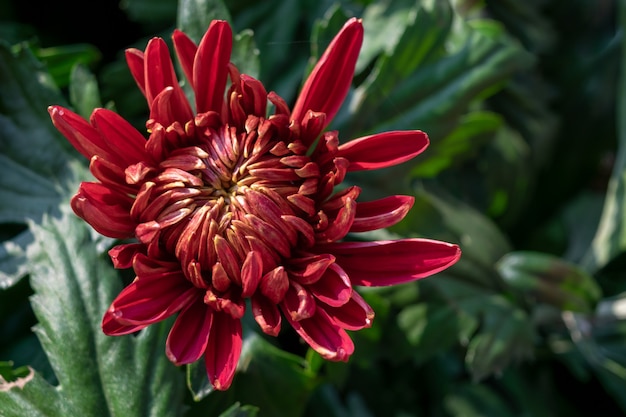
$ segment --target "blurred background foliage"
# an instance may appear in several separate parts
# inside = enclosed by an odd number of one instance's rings
[[[349,364],[325,363],[286,328],[278,339],[266,338],[249,326],[240,368],[233,386],[228,392],[210,392],[200,366],[155,372],[142,399],[156,404],[160,378],[169,382],[161,400],[176,403],[166,415],[331,417],[618,416],[626,414],[626,240],[625,203],[626,195],[626,88],[622,85],[624,5],[616,0],[411,0],[279,0],[257,1],[148,0],[46,2],[9,0],[0,5],[0,322],[0,376],[9,381],[20,380],[32,366],[38,378],[18,396],[15,388],[4,394],[9,415],[43,415],[24,405],[45,403],[46,387],[64,383],[60,369],[70,374],[84,372],[67,352],[49,341],[55,325],[76,319],[51,316],[55,285],[45,278],[74,271],[76,282],[95,280],[70,255],[54,261],[87,243],[97,249],[83,253],[83,263],[111,269],[103,254],[112,241],[78,231],[61,244],[63,231],[77,228],[64,209],[79,180],[86,178],[85,164],[51,126],[45,107],[65,103],[87,118],[95,106],[111,107],[143,131],[148,109],[126,67],[122,51],[129,46],[143,48],[153,35],[167,40],[176,26],[198,41],[211,18],[229,19],[237,35],[232,61],[293,104],[303,77],[348,17],[362,17],[366,33],[351,92],[332,126],[344,140],[390,129],[421,129],[428,133],[432,143],[423,155],[398,167],[351,176],[347,180],[362,187],[364,200],[394,193],[415,195],[416,204],[404,221],[388,230],[351,237],[355,239],[426,237],[460,243],[464,255],[456,266],[431,278],[403,286],[362,291],[377,313],[373,328],[353,334],[357,349]],[[166,366],[145,352],[148,341],[160,338],[152,332],[123,349],[134,349],[138,369]],[[96,329],[80,336],[94,339],[96,361],[120,367],[120,359],[105,361],[103,349],[105,343]],[[108,379],[94,371],[106,394],[114,380],[119,394],[134,389],[126,379]],[[90,305],[93,295],[66,283],[66,291]],[[68,401],[80,409],[85,400],[80,396]],[[84,319],[98,322],[100,311]]]

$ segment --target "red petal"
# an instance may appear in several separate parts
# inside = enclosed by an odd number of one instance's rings
[[[256,290],[262,277],[263,271],[263,262],[260,254],[255,251],[251,251],[247,253],[241,270],[242,290],[241,297],[250,297]]]
[[[110,162],[103,158],[95,154],[91,159],[89,166],[90,171],[94,176],[97,179],[103,184],[126,194],[132,195],[136,195],[138,190],[136,185],[128,185],[126,182],[126,175],[124,170],[120,166]]]
[[[251,305],[254,318],[261,328],[264,333],[272,336],[276,336],[279,334],[281,327],[281,314],[276,304],[266,297],[256,294],[251,299]]]
[[[133,260],[136,254],[141,253],[145,250],[145,245],[138,243],[132,243],[130,244],[123,244],[115,246],[108,251],[108,253],[112,261],[115,268],[122,269],[131,268]]]
[[[374,311],[356,291],[353,291],[351,299],[345,304],[339,307],[324,306],[322,307],[337,324],[341,327],[348,330],[359,330],[365,328],[371,327],[374,316]]]
[[[107,109],[95,109],[90,118],[91,123],[104,137],[117,158],[121,160],[125,161],[124,168],[138,162],[146,159],[147,155],[145,150],[146,138],[128,122],[118,114]]]
[[[322,278],[313,284],[307,286],[307,289],[318,299],[324,303],[334,307],[338,307],[343,305],[349,301],[353,291],[349,277],[343,269],[336,264],[331,264],[322,277]]]
[[[323,232],[316,234],[316,240],[319,242],[333,242],[341,239],[347,235],[351,227],[356,214],[356,202],[350,198],[347,198],[344,206],[339,211],[337,215]]]
[[[319,245],[316,249],[336,256],[336,263],[342,267],[348,274],[353,285],[370,286],[385,286],[403,283],[426,277],[441,271],[456,263],[461,255],[461,250],[457,245],[434,240],[416,238],[391,241],[363,242],[342,242],[326,245]]]
[[[301,285],[294,281],[291,281],[290,286],[281,304],[283,309],[289,316],[290,320],[297,321],[312,317],[315,312],[316,306],[315,299],[309,291]]]
[[[196,44],[183,32],[177,29],[175,29],[172,36],[173,42],[178,59],[185,75],[193,90],[194,89],[193,78],[193,63],[198,48]]]
[[[146,96],[149,106],[153,107],[155,99],[167,88],[171,87],[173,90],[171,97],[168,101],[171,115],[174,119],[184,124],[193,118],[193,114],[183,91],[178,82],[174,68],[171,59],[169,50],[163,39],[159,38],[152,38],[148,44],[145,53],[145,64]],[[153,119],[165,126],[169,126],[172,120],[167,120]]]
[[[314,68],[304,84],[292,112],[292,119],[301,122],[309,110],[326,113],[326,126],[334,118],[349,90],[354,72],[355,67],[363,39],[363,27],[360,19],[351,18],[334,38]]]
[[[148,323],[144,324],[129,325],[121,324],[117,322],[112,314],[105,313],[102,322],[101,326],[103,331],[106,335],[113,336],[119,336],[134,333],[148,326]]]
[[[148,325],[161,321],[179,311],[190,303],[198,301],[198,294],[203,295],[196,288],[191,286],[181,275],[180,279],[176,279],[170,274],[157,277],[144,277],[136,279],[117,296],[105,314],[110,315],[112,319],[121,324],[128,325]]]
[[[272,302],[277,303],[283,300],[284,297],[289,288],[289,278],[283,266],[279,266],[274,269],[263,276],[260,283],[260,289],[262,294],[269,298]]]
[[[414,201],[414,197],[397,195],[369,202],[357,202],[356,215],[349,232],[363,232],[385,228],[394,225],[404,218],[413,205]]]
[[[213,322],[209,336],[209,341],[205,355],[205,360],[207,375],[214,388],[218,390],[225,390],[229,388],[233,380],[239,358],[241,353],[242,343],[242,329],[240,320],[232,318],[230,315],[216,313],[213,318]]]
[[[166,355],[174,364],[179,365],[188,364],[196,361],[202,356],[206,349],[213,316],[213,310],[199,300],[195,302],[191,303],[183,310],[179,314],[174,324],[171,329],[166,342]]]
[[[402,163],[411,159],[425,150],[429,143],[428,135],[421,131],[416,130],[414,131],[393,131],[381,133],[359,138],[339,146],[338,156],[344,157],[350,161],[348,171],[370,170],[383,168],[396,165]]]
[[[71,207],[76,214],[90,224],[96,231],[108,237],[117,238],[127,238],[133,236],[135,225],[130,216],[130,208],[132,204],[131,198],[99,183],[82,182],[77,194],[71,200]]]
[[[125,55],[126,61],[131,73],[142,93],[146,96],[145,80],[144,57],[144,52],[135,48],[130,48],[126,50]]]
[[[195,57],[193,68],[193,83],[196,96],[196,112],[201,113],[212,110],[221,113],[226,84],[228,75],[228,68],[232,47],[232,31],[227,21],[213,20],[201,41]]]
[[[325,311],[318,307],[314,316],[310,318],[298,321],[292,320],[289,314],[285,314],[287,319],[299,335],[318,353],[325,359],[333,361],[347,361],[354,350],[354,345],[346,331],[334,323]]]
[[[331,254],[322,254],[318,255],[312,255],[299,258],[290,259],[289,274],[290,278],[295,280],[301,284],[306,285],[311,284],[319,280],[323,275],[331,264],[334,263],[335,259]]]
[[[95,155],[100,156],[112,162],[117,160],[110,151],[106,142],[94,127],[92,127],[84,118],[68,109],[58,106],[49,106],[48,111],[55,127],[65,136],[75,149],[88,159]]]

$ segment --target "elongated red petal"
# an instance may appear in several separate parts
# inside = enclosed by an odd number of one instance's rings
[[[183,124],[193,119],[193,114],[185,95],[179,84],[170,55],[169,49],[163,39],[159,38],[154,38],[149,41],[144,55],[145,63],[146,96],[149,106],[153,107],[155,99],[168,87],[172,88],[173,90],[167,102],[170,107],[168,111],[172,118]],[[162,120],[155,117],[155,120],[164,126],[168,126],[173,122],[170,118]],[[156,114],[166,113],[162,110]]]
[[[242,329],[240,320],[234,318],[227,314],[216,313],[213,317],[213,321],[209,337],[209,342],[204,356],[208,379],[217,390],[225,390],[229,388],[233,380],[239,358],[241,353],[242,343]]]
[[[129,165],[145,160],[147,156],[147,152],[145,150],[146,138],[121,116],[109,109],[95,109],[91,116],[91,124],[105,137],[111,151],[115,153],[116,158],[124,162],[124,168]]]
[[[251,306],[253,315],[256,321],[264,333],[272,336],[276,336],[279,334],[281,327],[281,320],[282,322],[280,311],[275,303],[268,298],[260,294],[255,294],[251,299]]]
[[[82,182],[78,192],[71,200],[71,206],[74,212],[80,217],[86,221],[97,231],[106,236],[114,238],[128,238],[134,235],[135,224],[130,215],[130,208],[132,204],[131,198],[113,189],[98,183]]]
[[[108,251],[109,256],[111,259],[115,268],[122,269],[131,268],[134,257],[139,253],[142,253],[145,249],[145,245],[138,243],[131,243],[129,244],[123,244],[117,245],[112,248]]]
[[[336,264],[331,264],[325,272],[321,279],[307,287],[310,292],[319,300],[328,305],[336,307],[343,305],[349,301],[353,291],[349,277],[343,269]]]
[[[326,113],[326,126],[332,120],[341,106],[349,90],[363,39],[363,27],[360,19],[351,18],[331,42],[305,82],[292,112],[292,119],[301,122],[309,110]]]
[[[232,46],[232,32],[228,22],[214,20],[203,37],[198,48],[193,65],[193,83],[196,94],[196,112],[201,113],[212,111],[221,112],[223,103]]]
[[[176,53],[182,69],[193,90],[195,88],[193,82],[193,64],[198,47],[185,33],[177,29],[175,29],[173,33],[172,38]]]
[[[345,330],[333,322],[329,315],[319,307],[311,318],[296,321],[292,320],[289,314],[284,314],[291,325],[307,344],[325,359],[333,361],[347,361],[354,350],[354,344]]]
[[[261,280],[263,272],[263,264],[261,255],[255,251],[251,251],[247,254],[241,269],[242,291],[241,297],[250,297],[256,290]]]
[[[149,323],[143,324],[134,324],[132,325],[122,324],[116,321],[114,315],[105,313],[103,317],[101,328],[106,335],[113,336],[119,336],[124,335],[131,334],[143,329],[149,325]]]
[[[136,83],[140,89],[143,95],[146,96],[145,72],[144,71],[144,52],[135,48],[130,48],[125,51],[125,55],[126,61],[131,73]]]
[[[173,87],[178,84],[177,78],[175,72],[167,45],[163,39],[154,37],[148,43],[144,55],[144,76],[146,84],[146,97],[149,105],[151,105],[155,98],[167,87]]]
[[[89,160],[93,155],[98,155],[112,162],[117,160],[114,155],[109,151],[109,147],[104,139],[95,128],[90,125],[84,118],[70,110],[57,105],[48,107],[48,111],[55,127],[65,136],[75,149]]]
[[[336,261],[348,274],[353,285],[370,286],[385,286],[399,284],[426,277],[441,271],[456,263],[461,255],[461,250],[457,245],[434,240],[416,238],[393,241],[361,242],[340,242],[324,246],[323,250],[336,256]],[[321,244],[318,248],[322,248]]]
[[[376,134],[359,138],[351,141],[339,146],[338,156],[342,156],[350,161],[349,171],[371,170],[383,168],[396,165],[407,161],[418,155],[426,149],[429,143],[428,137],[423,131],[416,130],[414,131],[393,131]]]
[[[381,229],[394,225],[403,219],[412,207],[414,202],[414,197],[408,196],[396,195],[369,202],[357,202],[356,215],[349,232],[362,232]]]
[[[375,314],[373,310],[361,296],[355,291],[353,291],[350,300],[343,305],[338,307],[326,306],[320,307],[325,310],[334,321],[337,324],[341,327],[348,330],[359,330],[365,328],[371,327]]]
[[[214,311],[200,300],[195,302],[191,303],[184,309],[179,314],[174,324],[171,329],[166,342],[166,355],[174,364],[179,365],[188,364],[196,361],[203,355],[206,349]]]
[[[317,235],[316,236],[316,240],[320,242],[331,242],[336,241],[345,237],[351,228],[354,219],[356,214],[356,202],[348,197],[345,202],[343,207],[339,211],[336,217],[328,227],[327,229]]]
[[[193,301],[198,299],[198,290],[179,280],[174,280],[170,275],[162,278],[148,279],[143,278],[137,279],[124,289],[114,300],[106,314],[111,315],[118,323],[127,325],[152,324],[162,320],[179,311]]]

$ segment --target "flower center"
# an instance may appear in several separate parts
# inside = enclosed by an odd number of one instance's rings
[[[282,264],[282,259],[291,257],[293,248],[311,246],[314,242],[314,231],[310,221],[316,213],[315,202],[310,196],[317,191],[319,180],[319,168],[306,154],[306,148],[295,139],[284,121],[249,116],[244,129],[237,129],[226,124],[221,125],[203,126],[202,119],[181,129],[170,127],[166,129],[155,128],[148,142],[157,163],[152,166],[138,164],[127,169],[127,182],[142,183],[130,213],[137,222],[136,236],[153,251],[164,251],[177,257],[188,279],[197,286],[225,291],[233,284],[242,286],[242,265],[255,261],[259,273],[266,274]],[[249,261],[251,251],[255,260]]]

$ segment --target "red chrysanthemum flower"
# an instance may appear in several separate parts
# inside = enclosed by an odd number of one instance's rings
[[[117,269],[133,267],[137,278],[118,295],[104,316],[102,326],[106,335],[127,335],[177,313],[166,343],[166,356],[176,364],[189,364],[204,356],[208,378],[216,389],[227,389],[232,382],[242,345],[241,319],[248,299],[251,312],[263,332],[277,336],[284,317],[300,336],[325,359],[345,362],[355,350],[347,331],[370,327],[375,313],[353,287],[394,285],[426,277],[452,265],[461,257],[458,245],[426,239],[366,242],[341,241],[347,234],[389,227],[402,219],[413,204],[412,196],[393,196],[370,202],[357,202],[360,190],[355,186],[337,189],[347,172],[383,168],[412,159],[428,146],[428,136],[420,131],[394,131],[363,137],[340,145],[336,131],[324,131],[341,105],[349,89],[363,37],[361,20],[350,19],[327,49],[307,79],[292,111],[281,97],[266,90],[258,80],[241,73],[230,61],[233,34],[226,21],[213,21],[198,46],[181,31],[174,31],[173,41],[180,64],[195,95],[195,112],[180,87],[166,43],[160,38],[151,39],[144,52],[131,48],[126,55],[130,70],[149,105],[148,140],[118,114],[105,109],[95,109],[89,122],[67,109],[55,105],[48,108],[54,124],[90,162],[90,169],[97,182],[83,182],[71,202],[74,212],[104,236],[137,241],[112,248],[109,253]]]

